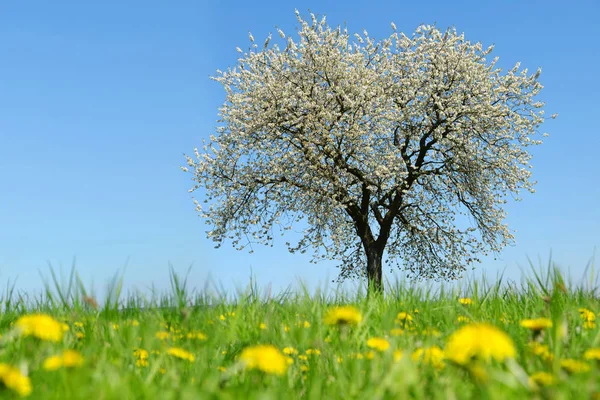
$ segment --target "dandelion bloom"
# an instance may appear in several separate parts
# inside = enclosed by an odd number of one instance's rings
[[[203,341],[207,340],[207,336],[203,333],[198,331],[196,332],[189,332],[186,334],[186,338],[189,339],[194,339]]]
[[[375,349],[381,352],[382,352],[386,351],[390,346],[390,344],[385,338],[376,337],[368,339],[367,343],[367,347]]]
[[[535,319],[525,319],[520,321],[520,326],[531,330],[535,332],[538,332],[544,329],[549,328],[553,325],[551,320],[546,318],[539,318]]]
[[[170,333],[166,331],[158,331],[157,333],[156,331],[155,337],[160,340],[165,340],[169,339],[170,335]]]
[[[42,366],[43,369],[51,371],[57,370],[62,367],[62,360],[61,356],[57,355],[49,357],[48,357],[44,362]]]
[[[195,358],[193,354],[181,348],[176,347],[172,347],[166,350],[168,354],[177,358],[187,360],[191,362],[195,362]]]
[[[460,323],[468,323],[470,322],[470,318],[467,317],[462,315],[459,315],[457,318],[457,322]]]
[[[66,350],[60,355],[51,356],[45,360],[42,367],[46,370],[50,370],[51,371],[56,370],[62,367],[69,368],[80,367],[83,363],[83,358],[81,354],[77,351],[73,350]]]
[[[33,336],[39,339],[47,341],[58,342],[62,340],[65,330],[65,325],[45,314],[32,314],[20,317],[14,325],[20,330],[22,335],[27,336]]]
[[[272,345],[256,345],[244,349],[238,358],[245,364],[246,369],[256,369],[269,374],[282,375],[287,371],[289,365],[287,361],[287,357],[278,349]]]
[[[565,370],[570,373],[580,373],[587,372],[591,369],[589,364],[578,360],[572,359],[563,359],[560,363],[561,367]]]
[[[321,351],[318,349],[307,349],[305,352],[306,355],[321,355]]]
[[[596,315],[591,311],[585,308],[581,308],[577,311],[579,311],[581,319],[585,322],[592,322],[596,320]]]
[[[586,329],[592,329],[596,328],[596,323],[593,321],[585,321],[583,325],[583,328]]]
[[[536,341],[528,342],[528,346],[531,352],[537,356],[541,357],[544,361],[549,361],[553,360],[553,355],[549,350],[548,346],[544,344],[542,344]]]
[[[534,386],[536,385],[543,386],[547,386],[551,385],[555,383],[555,379],[553,375],[547,372],[536,372],[529,377],[529,382],[530,386]]]
[[[32,387],[31,382],[29,377],[22,374],[20,370],[16,368],[4,363],[0,363],[0,382],[7,388],[18,394],[18,395],[23,397],[29,395],[32,391]]]
[[[473,304],[473,300],[470,298],[461,298],[458,300],[460,304],[465,305],[469,305]]]
[[[394,361],[398,361],[402,358],[403,354],[403,351],[399,349],[393,352],[393,355]]]
[[[473,358],[478,358],[488,362],[492,358],[498,361],[503,361],[508,358],[513,358],[516,354],[514,343],[508,335],[494,326],[484,323],[478,323],[467,325],[454,332],[448,339],[445,349],[446,358],[447,358],[459,364],[466,364]]]
[[[144,367],[148,366],[148,360],[149,354],[147,350],[143,349],[135,349],[133,352],[134,356],[136,360],[136,366],[140,367]]]
[[[292,347],[286,347],[284,348],[283,349],[283,353],[287,355],[298,354],[298,350]]]
[[[77,351],[73,350],[66,350],[65,352],[64,350],[62,357],[63,361],[63,365],[68,368],[81,366],[83,363],[83,358],[81,354]]]
[[[362,319],[362,316],[360,312],[356,307],[350,306],[338,306],[340,307],[335,307],[328,310],[324,318],[324,322],[329,325],[358,325]]]
[[[600,361],[600,348],[591,348],[587,350],[586,350],[584,354],[584,358],[588,360],[595,360]]]
[[[400,312],[397,314],[396,321],[399,322],[412,322],[413,320],[412,316],[406,312]]]
[[[419,348],[413,352],[411,357],[413,361],[420,361],[424,363],[432,366],[437,369],[441,369],[445,366],[444,359],[444,353],[442,349],[437,346],[432,346],[427,348]]]

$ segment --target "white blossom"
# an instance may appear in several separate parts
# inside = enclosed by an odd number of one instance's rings
[[[193,191],[202,188],[209,208],[196,210],[213,227],[206,234],[219,244],[230,237],[238,250],[254,243],[272,244],[275,224],[283,233],[305,217],[309,227],[296,245],[287,244],[290,252],[315,250],[313,261],[325,258],[341,260],[341,278],[363,276],[377,264],[375,254],[386,255],[413,276],[429,278],[455,278],[482,255],[501,250],[515,239],[504,222],[503,205],[508,194],[517,199],[521,190],[533,191],[527,146],[542,143],[531,138],[544,121],[543,104],[534,99],[543,86],[537,81],[540,69],[531,75],[517,65],[504,73],[485,57],[494,49],[470,42],[453,28],[442,32],[434,26],[422,25],[410,36],[397,32],[376,43],[365,30],[352,44],[348,32],[331,28],[311,14],[312,26],[295,10],[300,27],[297,42],[287,35],[287,47],[281,51],[275,46],[260,50],[254,45],[233,67],[211,79],[223,84],[227,97],[219,111],[220,125],[202,154],[194,149],[195,159],[186,156],[195,184]]]

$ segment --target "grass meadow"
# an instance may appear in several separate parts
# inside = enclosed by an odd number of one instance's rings
[[[403,282],[387,287],[385,296],[366,296],[364,292],[326,294],[301,291],[266,297],[253,283],[233,299],[190,290],[188,281],[171,270],[171,293],[146,299],[141,295],[125,296],[121,293],[122,277],[115,276],[106,299],[100,304],[87,292],[74,270],[65,282],[59,282],[53,270],[44,294],[32,298],[16,293],[13,286],[6,289],[1,299],[0,330],[0,398],[61,399],[382,399],[413,398],[417,399],[600,398],[600,329],[595,321],[600,308],[592,267],[587,269],[588,283],[573,284],[567,281],[553,264],[532,270],[518,285],[499,278],[495,282],[471,281],[461,287],[443,285],[436,290]]]

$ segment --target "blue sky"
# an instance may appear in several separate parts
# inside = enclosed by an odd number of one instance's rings
[[[261,287],[276,291],[302,280],[312,289],[338,276],[334,261],[309,264],[309,255],[288,254],[284,242],[299,236],[276,237],[274,248],[254,245],[254,253],[238,252],[227,242],[217,250],[204,233],[209,228],[196,214],[188,191],[193,181],[178,168],[185,163],[183,153],[189,153],[214,131],[225,93],[221,85],[208,78],[236,63],[236,46],[247,49],[250,30],[260,44],[276,25],[289,34],[296,30],[295,7],[307,18],[309,10],[326,17],[331,26],[346,24],[350,33],[366,30],[377,39],[390,35],[392,21],[408,35],[422,22],[443,28],[454,25],[467,39],[494,46],[502,67],[512,67],[517,60],[530,69],[543,68],[540,80],[545,87],[539,99],[546,102],[546,114],[559,113],[557,120],[549,120],[541,129],[550,134],[543,145],[533,148],[533,178],[539,181],[536,194],[522,193],[523,202],[509,201],[507,224],[515,231],[516,245],[505,249],[495,261],[488,256],[475,272],[494,276],[499,270],[517,281],[529,257],[546,263],[549,255],[574,278],[579,278],[600,242],[599,167],[595,160],[599,146],[598,108],[600,48],[596,26],[600,8],[597,1],[400,2],[354,1],[257,2],[147,1],[2,1],[0,14],[0,287],[16,280],[16,289],[31,293],[42,289],[40,274],[49,275],[48,262],[67,273],[74,259],[83,281],[101,293],[106,282],[125,264],[125,288],[168,288],[168,263],[182,274],[193,264],[188,283],[202,288],[210,277],[228,291],[246,284],[252,271]]]

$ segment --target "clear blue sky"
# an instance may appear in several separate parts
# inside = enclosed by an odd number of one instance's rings
[[[185,163],[183,155],[202,145],[202,140],[215,132],[217,112],[226,95],[222,86],[208,78],[236,63],[236,46],[247,49],[249,29],[259,43],[278,26],[289,34],[296,31],[295,7],[307,18],[308,10],[325,15],[330,26],[346,24],[350,33],[366,30],[377,39],[390,35],[390,22],[409,35],[422,22],[443,28],[453,25],[470,40],[494,45],[502,67],[512,67],[517,60],[532,71],[541,65],[542,101],[546,101],[546,114],[559,113],[558,119],[548,121],[541,130],[550,134],[543,145],[533,148],[533,178],[539,181],[536,194],[522,193],[523,202],[509,201],[507,222],[516,232],[516,246],[504,249],[497,261],[487,257],[477,270],[493,276],[500,270],[517,280],[528,258],[547,260],[551,248],[554,260],[577,279],[600,243],[600,168],[596,160],[600,143],[598,116],[600,45],[597,28],[600,9],[598,1],[399,2],[357,1],[251,1],[99,1],[5,1],[0,2],[0,287],[16,279],[16,288],[31,293],[43,288],[39,272],[49,276],[48,261],[67,272],[74,258],[81,277],[100,292],[110,277],[128,261],[124,279],[127,288],[168,287],[168,264],[183,274],[191,263],[190,285],[202,287],[209,276],[229,290],[247,283],[251,268],[263,289],[271,283],[275,292],[302,279],[312,288],[338,276],[335,261],[309,264],[310,256],[288,254],[284,244],[290,237],[275,237],[275,247],[254,246],[254,254],[236,251],[228,241],[219,249],[204,235],[208,227],[196,214],[190,197],[191,177],[178,168]]]

